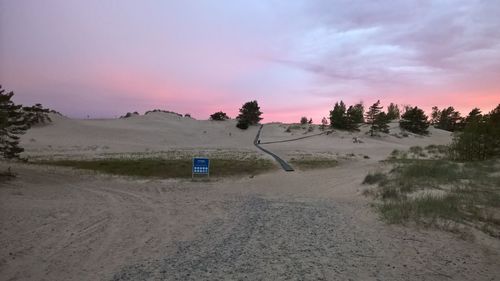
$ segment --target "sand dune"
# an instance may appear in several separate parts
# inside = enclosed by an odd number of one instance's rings
[[[22,139],[22,145],[26,150],[24,155],[32,157],[40,157],[58,155],[69,157],[75,156],[84,156],[91,157],[104,154],[111,155],[117,153],[141,153],[152,154],[163,151],[215,151],[219,150],[247,152],[259,152],[252,143],[259,127],[253,126],[246,130],[237,129],[235,120],[222,121],[197,120],[167,113],[158,112],[122,119],[106,119],[76,120],[53,115],[54,122],[49,124],[32,128]],[[391,135],[383,134],[379,137],[369,137],[367,125],[363,126],[359,132],[334,131],[331,135],[323,135],[291,142],[264,145],[286,159],[298,154],[343,155],[349,154],[364,155],[380,160],[385,158],[394,149],[406,149],[416,145],[425,146],[431,144],[448,144],[451,140],[451,134],[445,131],[431,128],[429,137],[423,137],[412,134],[403,138],[397,123],[391,123]],[[315,125],[313,131],[308,133],[306,129],[296,129],[286,133],[287,124],[271,123],[265,125],[261,134],[261,141],[265,142],[287,140],[320,133],[319,126]],[[359,138],[363,143],[353,143],[353,137]]]
[[[395,122],[391,127],[391,134],[369,138],[366,126],[354,133],[340,131],[295,141],[263,145],[286,159],[305,157],[334,158],[340,160],[337,167],[322,170],[286,172],[279,170],[253,177],[216,179],[206,182],[194,182],[178,179],[159,180],[111,176],[57,167],[17,164],[12,167],[20,176],[12,181],[0,183],[0,280],[444,280],[496,280],[500,274],[500,242],[479,232],[474,240],[463,240],[450,233],[386,224],[378,219],[370,205],[370,200],[362,195],[362,181],[367,172],[377,169],[393,149],[403,150],[415,145],[446,144],[451,141],[451,133],[432,129],[430,136],[423,137],[412,135],[403,138]],[[236,129],[235,122],[200,121],[164,113],[114,120],[74,120],[56,116],[53,123],[31,129],[21,140],[28,158],[47,157],[109,157],[135,153],[145,156],[175,157],[178,150],[184,156],[205,152],[210,154],[227,153],[231,157],[243,157],[247,154],[268,157],[252,145],[258,127],[243,131]],[[312,133],[303,128],[286,132],[287,125],[274,123],[263,126],[261,142],[285,140],[319,133],[317,126]],[[353,137],[358,137],[363,143],[353,143]],[[1,169],[11,164],[0,162]]]

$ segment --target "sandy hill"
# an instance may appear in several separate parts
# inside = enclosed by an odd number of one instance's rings
[[[253,142],[258,130],[257,125],[246,130],[235,128],[236,120],[220,121],[197,120],[163,112],[157,112],[146,115],[140,115],[122,119],[101,119],[77,120],[54,115],[52,123],[33,127],[22,138],[22,145],[25,149],[24,155],[31,157],[41,157],[57,155],[64,156],[83,156],[110,155],[120,153],[139,153],[154,154],[154,152],[183,150],[200,151],[208,150],[219,151],[235,151],[256,153],[260,151],[254,147]],[[403,134],[396,123],[391,123],[391,133],[372,138],[367,134],[368,126],[362,126],[359,132],[346,132],[340,131],[289,142],[283,142],[264,145],[281,156],[289,159],[298,155],[325,155],[335,157],[348,154],[365,155],[378,159],[384,159],[393,149],[405,149],[415,145],[425,146],[431,144],[448,144],[451,140],[451,133],[431,128],[429,136],[423,137],[412,134]],[[308,126],[304,126],[275,123],[265,124],[260,138],[262,143],[294,139],[323,133],[316,124],[311,132],[307,130]],[[359,138],[363,143],[353,143],[353,137]]]
[[[85,154],[108,153],[121,153],[163,151],[179,149],[209,149],[254,150],[253,140],[259,128],[253,127],[248,130],[243,131],[235,127],[237,121],[229,120],[224,122],[204,120],[202,121],[161,112],[150,113],[150,114],[121,119],[95,119],[83,120],[71,119],[59,116],[52,116],[53,122],[49,124],[33,127],[22,138],[22,145],[26,150],[25,155],[38,156],[57,154]]]

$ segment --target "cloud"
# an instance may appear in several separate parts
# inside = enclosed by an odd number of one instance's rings
[[[45,1],[1,1],[0,17],[0,79],[4,86],[18,91],[26,103],[46,102],[61,105],[64,98],[68,115],[73,113],[72,105],[90,98],[85,95],[95,95],[94,99],[102,98],[108,105],[120,98],[119,111],[130,111],[139,106],[178,106],[185,110],[191,106],[204,114],[220,103],[237,109],[243,102],[258,98],[271,114],[281,108],[310,111],[313,107],[322,108],[326,102],[334,103],[338,98],[351,101],[385,99],[401,103],[410,100],[415,103],[452,102],[451,95],[468,102],[479,100],[486,106],[486,99],[492,104],[500,91],[498,79],[500,75],[500,6],[496,0],[382,1],[345,0],[249,1],[120,1],[119,6],[114,2],[49,0]],[[80,108],[78,113],[93,109],[90,102],[87,108]]]

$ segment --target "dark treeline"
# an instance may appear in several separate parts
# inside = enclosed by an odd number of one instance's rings
[[[396,104],[392,103],[387,107],[387,112],[382,111],[383,107],[378,100],[365,111],[362,102],[348,107],[341,101],[336,103],[330,113],[330,128],[352,131],[358,131],[361,124],[368,124],[370,136],[374,136],[380,133],[389,133],[389,122],[399,120],[400,129],[421,135],[427,135],[429,126],[448,131],[453,132],[453,141],[450,147],[450,155],[453,159],[469,161],[486,159],[500,156],[500,104],[489,113],[484,114],[477,108],[472,109],[466,117],[462,117],[460,113],[451,106],[441,109],[435,106],[432,110],[430,120],[423,110],[417,107],[406,106],[401,110]]]
[[[353,131],[359,131],[360,125],[365,124],[369,126],[369,132],[372,137],[382,133],[389,133],[389,123],[398,119],[400,129],[422,135],[427,135],[429,126],[449,131],[454,132],[453,141],[450,147],[450,155],[456,160],[482,160],[492,157],[500,156],[500,104],[490,112],[484,114],[477,108],[472,109],[466,117],[462,117],[460,113],[451,106],[441,109],[433,106],[430,120],[423,110],[417,107],[405,106],[401,109],[395,103],[390,103],[385,112],[379,100],[366,109],[362,102],[347,106],[344,102],[340,101],[335,104],[329,115],[329,120],[324,117],[321,121],[320,129],[325,129],[328,125],[334,129]],[[56,112],[45,108],[40,104],[28,107],[15,104],[12,100],[13,92],[6,93],[0,85],[0,152],[4,158],[18,158],[23,149],[19,145],[19,136],[32,126],[36,124],[52,122],[48,113]],[[259,103],[255,100],[247,102],[240,108],[236,126],[241,129],[246,129],[250,126],[257,125],[262,119]],[[210,119],[216,121],[223,121],[229,119],[226,113],[219,111],[211,115]],[[312,124],[312,119],[305,117],[301,117],[300,124]],[[129,113],[127,118],[137,113]]]

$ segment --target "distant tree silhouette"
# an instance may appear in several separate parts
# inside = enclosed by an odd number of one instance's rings
[[[435,125],[438,123],[441,115],[441,112],[437,106],[433,106],[432,109],[431,115],[430,124]]]
[[[477,120],[481,120],[479,119],[482,118],[482,114],[480,109],[478,108],[473,108],[465,119],[464,122],[465,122],[465,126],[468,124]]]
[[[321,121],[320,129],[322,130],[326,130],[325,129],[328,125],[328,119],[325,117],[323,117]]]
[[[416,107],[407,107],[405,112],[402,116],[399,124],[401,128],[410,132],[423,135],[428,134],[429,121],[423,110],[415,106]]]
[[[340,103],[338,102],[335,103],[333,110],[330,111],[330,125],[332,128],[341,129],[346,129],[346,122],[347,124],[346,115],[346,107],[343,101],[341,99]]]
[[[348,130],[352,131],[354,130],[358,130],[359,125],[363,120],[363,111],[364,109],[362,104],[358,104],[351,106],[346,110],[346,106],[343,101],[335,103],[333,110],[330,111],[330,127],[343,130]]]
[[[238,119],[238,121],[236,127],[238,127],[240,129],[244,130],[248,129],[249,125],[250,125],[248,121],[244,119]]]
[[[482,116],[480,110],[476,108],[471,111],[465,122],[465,126],[462,132],[455,133],[452,144],[450,147],[452,157],[458,160],[470,161],[479,160],[484,160],[488,158],[496,157],[500,156],[500,104],[489,113]]]
[[[374,136],[376,132],[388,132],[388,125],[389,121],[390,121],[385,113],[381,115],[382,111],[381,111],[383,107],[380,104],[380,100],[379,100],[371,106],[369,108],[367,112],[365,117],[366,123],[370,125],[370,136]]]
[[[311,117],[308,122],[308,124],[312,124],[313,123],[313,119]]]
[[[210,114],[210,119],[216,121],[223,121],[229,119],[229,118],[226,113],[225,113],[221,111],[217,112],[216,112],[211,115]]]
[[[359,107],[353,106],[349,106],[349,107],[346,112],[345,123],[345,129],[347,130],[354,131],[358,130],[358,128],[360,124],[360,120],[363,120],[362,111],[360,111]]]
[[[237,127],[241,129],[246,129],[251,125],[256,125],[263,119],[260,117],[262,113],[258,104],[256,100],[253,101],[247,102],[239,109],[240,113],[237,117],[238,122]]]
[[[388,133],[390,132],[389,127],[389,125],[388,125],[391,120],[385,112],[380,112],[375,118],[374,123],[374,127],[375,131],[386,133]]]
[[[49,109],[43,108],[43,106],[39,103],[38,103],[33,106],[29,107],[24,107],[21,109],[25,112],[25,116],[29,125],[32,125],[42,123],[50,122],[52,121],[49,115],[47,115],[51,112]]]
[[[352,109],[351,114],[352,118],[352,122],[357,123],[355,124],[360,124],[365,122],[364,117],[364,106],[361,102],[356,104],[355,104]]]
[[[395,120],[400,118],[400,111],[398,105],[394,104],[395,103],[390,103],[388,107],[387,108],[387,117],[390,121]]]
[[[462,127],[463,118],[461,118],[460,113],[451,106],[440,111],[437,107],[433,107],[433,112],[432,116],[437,118],[437,123],[435,123],[435,127],[441,129],[449,131],[453,131],[461,129]]]
[[[300,124],[304,125],[308,123],[308,121],[307,117],[303,116],[302,118],[301,116],[300,123]]]
[[[11,92],[5,94],[5,90],[0,85],[0,152],[5,159],[19,158],[19,154],[25,150],[19,146],[19,135],[24,134],[26,130],[30,128],[26,114],[22,109],[22,105],[15,105],[11,99],[15,93]]]

